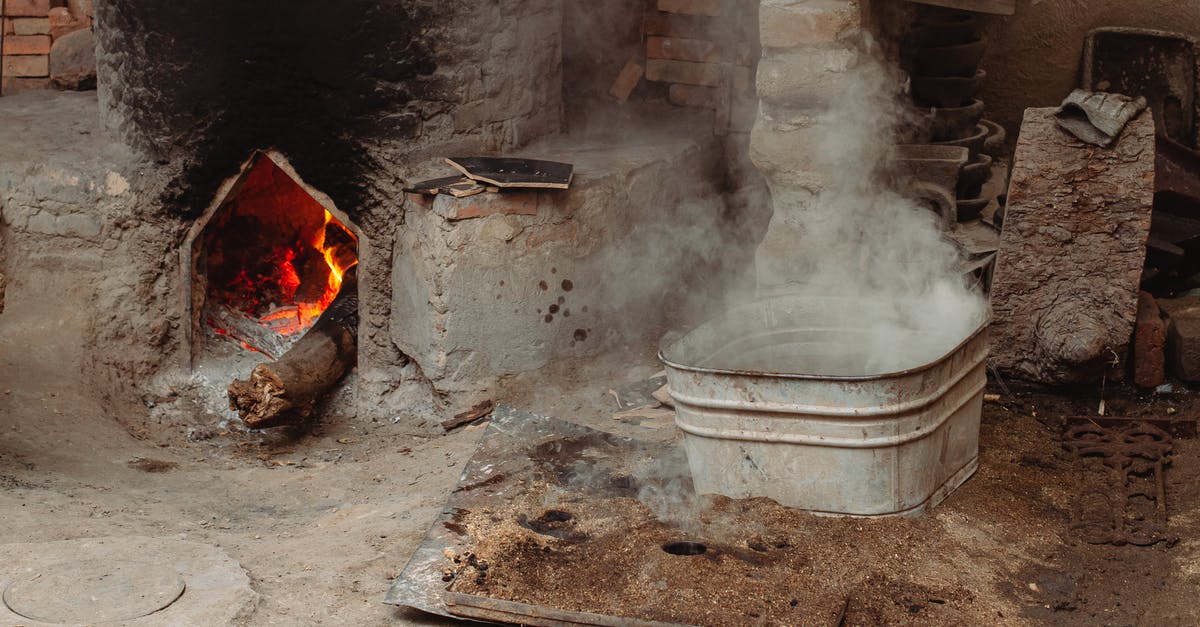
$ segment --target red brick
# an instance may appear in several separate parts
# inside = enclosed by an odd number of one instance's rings
[[[2,52],[5,55],[44,55],[50,53],[51,41],[50,35],[30,35],[22,36],[12,35],[4,38]]]
[[[666,12],[693,15],[718,16],[724,14],[724,0],[657,0],[657,6],[658,10]]]
[[[8,17],[44,17],[48,15],[50,8],[50,0],[6,0],[5,5],[5,15]]]
[[[1165,360],[1164,349],[1166,341],[1166,325],[1161,316],[1159,308],[1152,296],[1145,292],[1139,292],[1137,314],[1133,343],[1133,378],[1136,385],[1145,388],[1155,388],[1165,381]]]
[[[27,35],[50,34],[50,25],[48,17],[32,18],[17,18],[13,20],[13,27],[15,35]]]
[[[673,104],[680,106],[715,108],[720,101],[719,88],[697,86],[691,85],[674,84],[669,87],[668,94],[668,100]]]
[[[446,194],[439,194],[434,200],[434,210],[450,220],[462,220],[497,215],[518,215],[537,216],[539,194],[535,191],[512,192],[484,193],[458,199]]]
[[[655,11],[649,11],[644,15],[643,28],[643,34],[648,36],[653,35],[670,37],[693,38],[701,39],[710,36],[716,23],[711,18],[666,13]]]
[[[6,75],[3,79],[3,83],[0,89],[4,94],[11,94],[23,91],[49,89],[51,85],[51,79],[47,77],[37,78],[14,78]]]
[[[646,74],[647,79],[653,81],[694,85],[717,86],[722,83],[723,69],[721,65],[710,63],[699,63],[659,59],[649,59],[647,63]]]
[[[31,78],[45,77],[49,75],[49,57],[45,55],[31,55],[27,56],[3,56],[3,74],[7,77],[22,78],[20,77]]]
[[[57,7],[52,9],[48,17],[51,29],[51,36],[56,39],[75,31],[85,29],[91,27],[91,20],[86,17],[73,15],[66,7]]]
[[[669,38],[665,37],[652,36],[647,38],[647,57],[652,58],[666,59],[707,63],[720,61],[721,49],[717,43],[702,39]]]
[[[791,4],[787,5],[763,4],[760,19],[760,38],[763,48],[789,48],[833,42],[861,27],[861,12],[857,2],[848,2],[844,0],[820,0],[819,2]]]
[[[526,238],[526,248],[533,249],[539,247],[544,244],[552,242],[575,242],[578,234],[577,223],[573,221],[569,221],[560,224],[544,226],[539,228],[531,229]]]
[[[622,103],[627,100],[643,76],[645,68],[637,59],[630,59],[626,64],[610,88],[609,94]]]
[[[3,35],[11,35],[15,34],[14,28],[11,19],[5,18],[0,26],[3,30]]]

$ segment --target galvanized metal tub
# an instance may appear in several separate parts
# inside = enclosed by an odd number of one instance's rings
[[[834,300],[781,296],[742,305],[695,329],[661,351],[658,357],[666,365],[670,394],[676,404],[676,423],[682,432],[696,491],[737,497],[766,496],[782,504],[819,513],[858,516],[917,515],[940,501],[972,475],[977,466],[979,423],[986,375],[987,319],[983,316],[974,331],[948,352],[926,364],[896,372],[853,376],[839,373],[839,357],[845,362],[845,348],[859,339],[853,330],[813,327],[814,313]],[[757,363],[780,362],[779,355],[809,355],[808,372],[768,372],[745,367]],[[894,337],[898,345],[914,346],[922,337]]]

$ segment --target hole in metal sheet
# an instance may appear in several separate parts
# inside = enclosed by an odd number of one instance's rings
[[[707,550],[707,546],[699,542],[685,541],[675,541],[663,545],[662,549],[666,552],[674,555],[691,556],[704,554]]]

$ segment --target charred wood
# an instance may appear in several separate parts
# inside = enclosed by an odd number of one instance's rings
[[[346,275],[338,296],[302,338],[276,361],[257,365],[247,380],[235,380],[227,389],[231,409],[236,410],[246,426],[256,429],[303,423],[310,418],[317,404],[355,365],[357,352],[358,299],[355,272],[352,268]]]

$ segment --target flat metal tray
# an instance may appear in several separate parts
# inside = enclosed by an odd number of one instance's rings
[[[443,577],[447,552],[463,553],[472,540],[456,531],[456,513],[500,504],[518,496],[524,489],[525,479],[542,471],[534,459],[535,450],[553,449],[559,453],[564,470],[577,461],[585,459],[590,466],[623,466],[631,456],[656,455],[660,456],[683,455],[677,446],[623,437],[560,420],[500,405],[495,410],[476,451],[466,465],[457,486],[449,497],[443,510],[385,597],[384,602],[451,618],[545,626],[603,626],[676,627],[680,624],[645,621],[551,608],[448,591]]]

